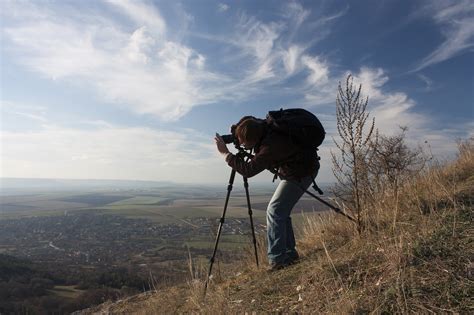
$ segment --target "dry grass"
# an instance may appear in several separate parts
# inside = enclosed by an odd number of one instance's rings
[[[473,313],[474,309],[472,298],[474,294],[473,237],[474,163],[474,140],[460,145],[460,152],[457,160],[443,166],[437,165],[402,185],[398,199],[388,193],[377,198],[373,209],[366,209],[370,217],[369,224],[360,236],[354,225],[343,217],[332,213],[307,217],[298,245],[302,258],[300,263],[277,272],[267,273],[262,268],[256,268],[252,245],[242,261],[215,269],[214,274],[220,274],[211,281],[206,298],[202,295],[204,282],[207,271],[207,262],[195,263],[190,257],[190,279],[187,286],[157,292],[140,305],[140,310],[132,313],[148,314],[153,313],[196,313],[209,314],[257,312],[342,314],[433,313]],[[266,265],[264,240],[259,239],[259,254],[261,267]]]

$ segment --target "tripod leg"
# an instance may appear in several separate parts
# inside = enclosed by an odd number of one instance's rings
[[[220,237],[222,231],[222,227],[225,220],[225,216],[227,209],[230,195],[235,177],[236,171],[232,170],[229,180],[229,183],[227,189],[227,194],[223,211],[222,216],[220,219],[220,221],[216,237],[213,254],[210,260],[210,263],[207,278],[205,285],[204,291],[204,295],[205,295],[207,290],[209,279],[211,275],[212,269],[216,254]]]
[[[246,195],[247,200],[248,212],[250,220],[252,235],[253,239],[254,249],[256,262],[257,268],[259,265],[259,263],[257,249],[257,244],[255,235],[255,231],[254,227],[252,214],[253,214],[250,201],[248,185],[248,181],[246,177],[243,177],[244,184]]]
[[[321,198],[313,194],[307,190],[299,186],[303,191],[316,199],[327,206],[332,209],[336,212],[344,216],[354,222],[356,222],[356,220],[349,215],[345,213],[340,209],[332,205]]]

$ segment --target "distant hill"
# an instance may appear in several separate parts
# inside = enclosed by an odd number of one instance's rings
[[[0,189],[3,191],[26,190],[59,190],[82,189],[102,189],[125,188],[142,188],[159,187],[177,185],[172,182],[166,181],[150,181],[128,180],[108,180],[86,179],[53,179],[31,178],[0,178]]]

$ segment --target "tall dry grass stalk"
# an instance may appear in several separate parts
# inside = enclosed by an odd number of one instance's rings
[[[187,281],[188,291],[188,296],[187,301],[191,304],[192,308],[199,309],[201,308],[204,302],[204,287],[206,279],[206,269],[203,260],[197,260],[193,259],[190,250],[188,246],[188,265],[189,277]]]

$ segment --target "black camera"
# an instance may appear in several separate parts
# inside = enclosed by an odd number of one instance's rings
[[[223,140],[226,144],[234,143],[234,145],[236,140],[238,142],[237,136],[236,138],[233,134],[229,134],[227,135],[223,135],[221,136]]]
[[[221,136],[224,142],[224,143],[228,144],[232,143],[237,147],[241,146],[240,145],[238,138],[235,133],[236,133],[236,131],[237,125],[232,125],[231,128],[231,134]]]

